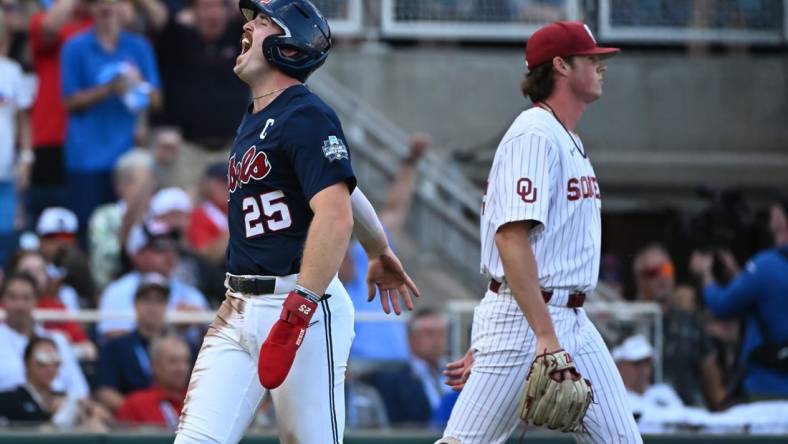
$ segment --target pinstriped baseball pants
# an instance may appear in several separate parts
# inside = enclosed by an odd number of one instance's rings
[[[489,291],[475,310],[472,333],[472,346],[476,351],[472,372],[453,409],[443,437],[453,437],[463,444],[501,444],[507,440],[520,421],[517,411],[527,373],[534,356],[536,338],[509,290],[497,294]],[[582,309],[574,309],[547,305],[560,343],[572,355],[581,374],[592,381],[595,399],[583,421],[589,432],[574,434],[577,443],[640,444],[642,440],[628,404],[625,387],[603,340]]]
[[[258,381],[257,366],[260,346],[279,317],[287,293],[264,295],[253,297],[229,291],[207,333],[193,370],[176,437],[175,444],[234,444],[240,441],[258,409],[265,390]],[[342,444],[345,423],[344,379],[353,333],[354,314],[351,299],[336,276],[326,291],[331,297],[321,301],[289,373],[283,384],[271,392],[277,419],[277,426],[280,442],[284,444]]]

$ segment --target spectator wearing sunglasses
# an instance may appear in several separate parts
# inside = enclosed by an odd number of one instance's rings
[[[26,382],[12,390],[0,393],[0,419],[13,424],[28,425],[51,422],[59,426],[89,426],[97,431],[106,427],[106,422],[111,418],[107,412],[88,399],[81,400],[51,389],[62,363],[57,344],[52,339],[44,337],[32,337],[24,351],[24,359]]]
[[[24,352],[32,337],[46,337],[53,340],[63,361],[52,383],[53,390],[66,392],[71,397],[78,399],[86,398],[89,394],[88,384],[71,347],[64,336],[44,328],[34,320],[33,313],[38,295],[36,279],[24,272],[14,272],[5,278],[0,294],[0,301],[6,314],[5,321],[0,327],[0,386],[0,390],[9,390],[26,382]]]
[[[37,423],[50,421],[52,415],[63,402],[65,397],[63,393],[53,391],[51,387],[58,373],[61,364],[61,360],[55,342],[49,338],[35,337],[28,344],[24,352],[24,361],[26,372],[26,383],[18,386],[13,390],[0,393],[0,416],[10,422]]]
[[[662,309],[664,366],[663,371],[665,382],[673,386],[686,405],[705,406],[711,410],[720,409],[725,395],[721,372],[715,356],[713,344],[696,314],[685,310],[675,304],[674,294],[676,290],[675,267],[667,250],[660,244],[651,244],[643,248],[636,254],[633,268],[637,290],[637,300],[658,303]]]

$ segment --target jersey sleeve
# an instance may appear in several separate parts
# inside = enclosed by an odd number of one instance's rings
[[[294,170],[305,196],[308,201],[323,189],[340,182],[346,182],[350,193],[355,189],[356,179],[352,169],[349,152],[343,131],[338,122],[323,110],[316,107],[308,107],[296,112],[293,116],[295,122],[290,126],[291,130],[288,135],[287,147]]]
[[[154,52],[150,44],[144,39],[140,38],[138,41],[139,43],[140,69],[143,75],[143,77],[154,89],[161,89],[161,83],[159,75],[159,71]]]
[[[31,17],[29,31],[30,47],[34,56],[40,56],[48,52],[52,52],[57,50],[61,42],[59,34],[56,40],[50,44],[46,44],[44,35],[43,22],[45,16],[45,12],[38,12]]]
[[[27,109],[31,106],[35,92],[35,78],[30,78],[25,76],[20,66],[16,63],[12,61],[10,78],[5,79],[12,85],[11,89],[12,93],[11,98],[13,106],[18,110],[23,110]]]
[[[67,98],[78,92],[86,87],[83,81],[83,76],[81,70],[79,51],[79,47],[75,45],[76,41],[72,40],[64,45],[61,54],[61,89],[63,98]]]
[[[704,288],[704,299],[709,310],[716,316],[722,319],[732,319],[751,309],[756,302],[759,295],[763,294],[762,275],[764,256],[759,255],[747,262],[741,273],[727,286],[723,286],[713,283]]]
[[[494,175],[489,179],[490,192],[494,194],[492,220],[496,230],[506,223],[531,220],[546,226],[549,222],[549,208],[552,178],[557,162],[556,154],[547,138],[538,134],[526,133],[502,144],[495,160]]]

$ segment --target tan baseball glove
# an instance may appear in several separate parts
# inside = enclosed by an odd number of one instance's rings
[[[555,352],[538,355],[532,364],[526,381],[519,411],[521,419],[534,426],[545,426],[551,429],[567,432],[574,432],[583,430],[582,421],[593,399],[593,395],[590,381],[582,377],[576,368],[570,354],[562,349]]]

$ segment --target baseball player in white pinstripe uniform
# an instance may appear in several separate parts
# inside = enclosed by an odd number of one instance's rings
[[[440,444],[495,444],[505,442],[518,424],[517,408],[534,354],[565,350],[572,356],[578,372],[592,381],[594,401],[583,418],[584,430],[574,435],[577,442],[598,443],[642,443],[628,403],[625,388],[603,340],[582,309],[585,297],[597,284],[601,245],[601,195],[595,174],[581,141],[573,131],[587,105],[602,96],[603,59],[617,53],[619,49],[598,47],[589,29],[580,22],[555,22],[540,29],[527,41],[526,60],[529,71],[523,83],[523,93],[537,105],[521,113],[500,142],[490,172],[481,217],[481,271],[492,280],[480,305],[475,309],[471,349],[464,359],[448,366],[449,385],[462,389]]]

